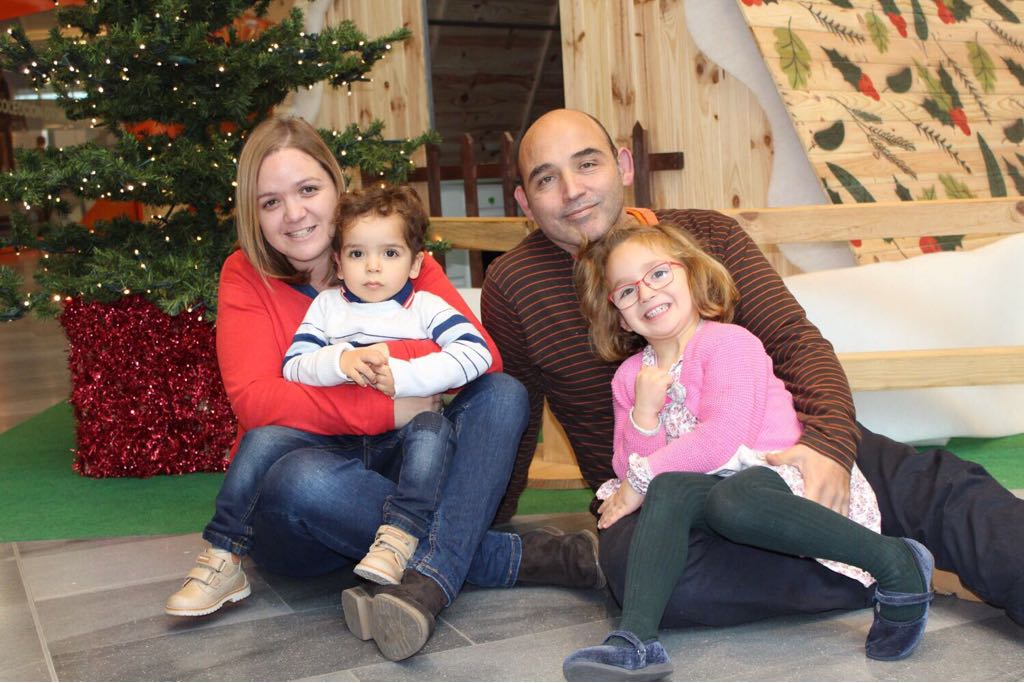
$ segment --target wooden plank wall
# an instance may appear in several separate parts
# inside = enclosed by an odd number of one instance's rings
[[[360,0],[333,0],[327,11],[326,24],[335,25],[344,19],[350,19],[365,34],[372,37],[382,35],[400,27],[409,28],[413,34],[410,39],[395,44],[391,54],[378,62],[370,73],[373,82],[353,84],[351,96],[344,88],[325,88],[319,115],[312,123],[322,128],[341,129],[354,122],[366,127],[375,117],[383,120],[385,137],[398,139],[418,135],[431,128],[427,64],[424,41],[425,21],[422,2],[418,0],[390,0],[383,2]],[[286,15],[294,5],[307,12],[309,3],[293,0],[273,0],[267,16],[272,19]],[[418,167],[426,163],[424,149],[412,156]],[[425,186],[417,186],[417,190],[425,197]]]
[[[655,174],[652,197],[654,206],[676,208],[699,207],[733,208],[766,206],[773,150],[769,123],[755,96],[745,85],[708,60],[695,46],[687,29],[682,1],[636,2],[629,0],[560,0],[566,106],[587,111],[606,124],[618,145],[629,146],[631,126],[638,120],[649,132],[651,152],[684,151],[686,169]]]

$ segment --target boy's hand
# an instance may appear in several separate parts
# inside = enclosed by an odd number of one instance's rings
[[[390,365],[386,363],[376,369],[376,373],[372,382],[372,386],[386,395],[393,398],[396,394],[394,377]]]
[[[634,489],[627,480],[623,480],[618,490],[602,503],[598,510],[599,518],[597,523],[598,529],[607,529],[620,519],[632,513],[641,507],[645,497]]]
[[[662,370],[655,366],[645,366],[638,373],[635,384],[635,396],[633,412],[633,419],[639,427],[646,429],[655,429],[658,425],[658,415],[663,408],[667,392],[673,381],[672,375],[668,371]]]
[[[349,350],[342,353],[339,360],[339,364],[342,371],[350,380],[363,387],[375,385],[375,379],[382,367],[387,367],[389,354],[386,344],[383,343]]]

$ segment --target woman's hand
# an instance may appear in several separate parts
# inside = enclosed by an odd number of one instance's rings
[[[407,424],[417,415],[423,412],[438,412],[441,407],[441,395],[437,395],[426,397],[405,397],[394,400],[394,405],[395,429],[399,429]]]
[[[664,405],[667,392],[673,381],[672,374],[655,366],[644,366],[638,373],[635,384],[635,398],[633,410],[633,419],[637,426],[646,429],[657,429],[659,420],[658,416]]]
[[[621,486],[607,499],[601,505],[598,510],[599,519],[597,523],[598,529],[607,529],[620,519],[632,513],[641,507],[645,497],[634,489],[627,480],[623,480]]]
[[[342,353],[339,360],[339,364],[342,371],[346,376],[361,387],[375,386],[375,378],[382,368],[387,366],[389,355],[387,344],[382,343],[349,350]]]

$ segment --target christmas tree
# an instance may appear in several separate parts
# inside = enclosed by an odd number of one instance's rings
[[[264,19],[269,0],[89,0],[83,5],[58,9],[60,27],[38,48],[18,28],[0,37],[0,68],[24,72],[38,89],[51,88],[69,118],[107,129],[111,143],[18,152],[15,171],[0,177],[0,198],[17,203],[26,213],[13,215],[11,235],[0,239],[0,246],[40,249],[45,254],[35,278],[42,291],[28,295],[11,269],[0,269],[0,318],[10,320],[32,309],[41,314],[58,312],[68,341],[77,445],[74,469],[91,477],[137,476],[223,470],[236,425],[218,373],[213,333],[219,270],[235,242],[233,213],[236,160],[247,134],[294,90],[324,81],[342,89],[365,79],[372,66],[410,32],[401,30],[370,40],[348,21],[314,34],[304,34],[301,11],[274,25]],[[409,155],[433,135],[400,141],[386,141],[379,121],[362,130],[355,124],[342,131],[320,131],[345,170],[399,183],[412,167]],[[93,200],[119,200],[136,209],[126,216],[96,223],[91,229],[68,219],[70,196]],[[52,218],[41,225],[30,222],[25,214],[34,207]]]
[[[91,0],[84,5],[58,8],[59,25],[43,46],[36,48],[19,28],[0,36],[0,68],[26,73],[37,89],[53,89],[68,118],[110,130],[113,145],[87,144],[61,149],[19,151],[14,172],[0,177],[0,197],[27,211],[13,215],[11,236],[0,239],[0,246],[41,249],[46,257],[36,279],[42,291],[25,295],[14,272],[0,268],[0,319],[15,319],[30,309],[52,314],[68,299],[108,302],[141,293],[170,315],[203,306],[209,320],[215,315],[217,274],[234,241],[233,209],[236,160],[247,133],[293,90],[325,81],[340,89],[368,79],[367,73],[397,42],[411,35],[404,28],[371,40],[349,22],[305,35],[299,9],[275,25],[262,20],[270,2],[235,0]],[[378,121],[365,128],[321,132],[343,166],[392,181],[402,181],[412,166],[408,156],[429,137],[388,142]],[[67,219],[68,196],[129,201],[147,207],[151,216],[116,218],[88,229]],[[30,224],[26,214],[35,207],[53,218],[43,225]]]

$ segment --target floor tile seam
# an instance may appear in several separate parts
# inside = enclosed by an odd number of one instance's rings
[[[87,537],[83,538],[56,538],[0,541],[3,542],[25,544],[54,544],[44,549],[27,549],[28,553],[23,550],[23,555],[27,561],[34,561],[38,558],[46,558],[58,555],[79,556],[83,554],[93,553],[111,548],[122,548],[128,544],[148,542],[194,535],[199,532],[186,532],[174,533],[160,532],[162,533],[145,534],[135,533],[123,535]],[[89,546],[76,545],[89,543]]]
[[[19,578],[26,596],[28,607],[31,615],[48,673],[52,682],[58,680],[53,659],[44,634],[41,622],[35,603],[35,599],[31,588],[25,576],[18,547],[14,543],[12,550],[18,571]]]
[[[533,637],[542,634],[548,634],[575,629],[588,624],[614,620],[610,617],[607,617],[535,632],[527,633],[505,638],[476,642],[471,640],[460,631],[452,626],[449,621],[437,619],[450,627],[469,641],[468,644],[451,647],[415,655],[430,658],[435,660],[440,657],[451,655],[465,648],[483,648],[499,646],[505,643]],[[378,676],[371,676],[365,679],[360,676],[360,670],[374,671],[386,662],[378,661],[343,670],[358,680],[380,680]],[[614,624],[609,624],[610,629]]]
[[[478,643],[474,639],[461,629],[456,626],[453,622],[438,616],[436,621],[440,624],[443,624],[447,626],[471,645],[477,645]]]
[[[62,645],[76,638],[81,638],[90,634],[77,634],[53,643],[57,650],[56,655],[57,659],[85,656],[90,653],[111,648],[117,648],[160,640],[160,639],[184,637],[193,634],[220,628],[228,629],[268,619],[295,614],[294,610],[277,613],[266,613],[226,623],[216,622],[200,623],[178,631],[159,633],[149,633],[136,637],[132,637],[113,643],[109,643],[94,647],[88,647],[77,649],[61,649]],[[203,619],[203,617],[173,617],[167,614],[166,619]],[[153,616],[158,617],[166,615],[162,612]]]
[[[128,581],[123,583],[107,584],[101,586],[73,591],[37,598],[39,602],[44,602],[52,600],[59,600],[119,590],[177,579],[181,579],[181,572],[175,572],[162,575],[152,576],[132,581]]]

